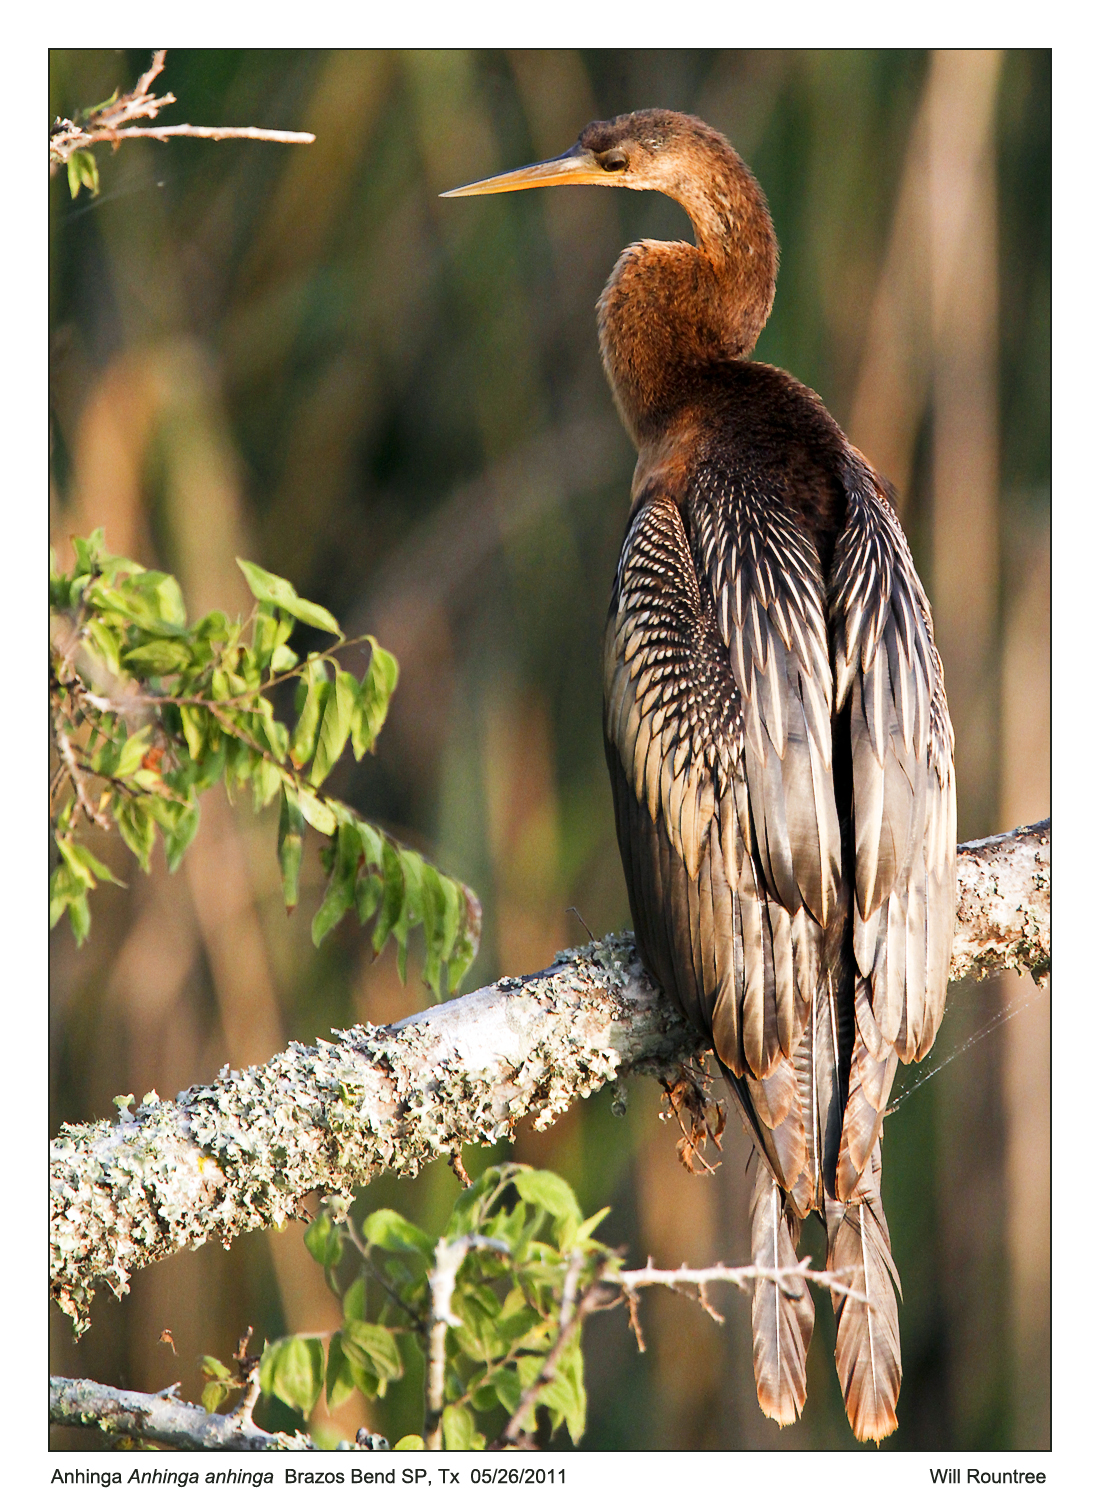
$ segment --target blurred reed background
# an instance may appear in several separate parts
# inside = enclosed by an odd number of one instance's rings
[[[726,133],[757,173],[770,201],[783,253],[776,307],[756,353],[814,386],[854,440],[893,482],[936,619],[957,736],[961,839],[992,833],[1049,812],[1050,53],[754,52],[329,53],[170,51],[162,82],[181,102],[167,119],[314,130],[313,147],[181,141],[99,150],[102,196],[70,202],[63,175],[51,183],[52,540],[67,564],[69,537],[105,525],[109,549],[177,573],[191,613],[250,604],[233,556],[254,558],[398,654],[402,680],[376,759],[336,772],[332,789],[474,886],[485,904],[485,941],[466,986],[539,968],[586,934],[569,906],[598,934],[630,924],[601,745],[599,645],[634,463],[600,370],[592,308],[618,252],[631,238],[687,236],[682,211],[655,195],[576,191],[441,203],[439,191],[567,148],[586,121],[653,104],[695,112]],[[1049,999],[1027,980],[954,988],[932,1066],[993,1020],[1031,1000],[907,1099],[886,1128],[886,1203],[905,1289],[899,1447],[981,1449],[1049,1444]],[[308,930],[323,872],[307,854],[302,908],[288,921],[281,904],[273,822],[230,807],[220,789],[204,799],[202,829],[179,874],[143,876],[120,845],[104,851],[130,886],[96,892],[91,939],[79,953],[66,926],[52,935],[52,1122],[110,1116],[115,1094],[176,1091],[356,1020],[387,1022],[427,1003],[413,963],[403,989],[389,950],[376,961],[351,918],[316,952]],[[842,1447],[851,1445],[826,1338],[815,1340],[805,1420],[782,1433],[757,1410],[746,1298],[716,1297],[727,1323],[656,1290],[644,1302],[644,1357],[617,1312],[589,1324],[590,1447]],[[196,1400],[203,1352],[227,1359],[248,1324],[263,1338],[331,1327],[334,1307],[295,1227],[182,1256],[138,1275],[122,1303],[100,1294],[91,1331],[77,1347],[54,1310],[53,1369],[153,1391],[176,1381]],[[715,1176],[690,1178],[678,1164],[655,1084],[634,1082],[623,1120],[596,1096],[541,1136],[521,1128],[512,1154],[565,1173],[587,1211],[613,1203],[605,1237],[663,1265],[747,1259],[747,1144],[734,1120]],[[51,56],[50,118],[132,86],[149,53],[56,52]],[[457,1188],[440,1164],[416,1181],[371,1183],[362,1206],[391,1204],[436,1230]],[[370,1413],[359,1399],[314,1424],[334,1437],[370,1418],[400,1434],[419,1419],[410,1409]],[[493,1157],[468,1149],[471,1173]]]

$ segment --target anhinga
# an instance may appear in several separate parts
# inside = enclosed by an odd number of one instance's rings
[[[623,251],[597,305],[600,349],[616,403],[639,454],[604,644],[605,742],[636,940],[647,968],[712,1044],[759,1154],[752,1209],[752,1257],[761,1268],[792,1267],[802,1219],[813,1210],[826,1222],[829,1265],[859,1297],[835,1291],[836,1364],[855,1437],[878,1440],[895,1429],[901,1365],[893,1259],[880,1191],[882,1125],[897,1064],[925,1056],[942,1017],[954,925],[956,823],[952,732],[927,600],[884,484],[810,390],[781,370],[748,359],[772,307],[779,252],[761,187],[724,137],[698,119],[665,110],[647,110],[588,125],[565,155],[455,190],[452,197],[573,183],[659,190],[684,206],[697,244],[642,241]],[[782,1425],[801,1414],[814,1307],[805,1280],[757,1281],[752,1310],[755,1373],[761,1408]]]

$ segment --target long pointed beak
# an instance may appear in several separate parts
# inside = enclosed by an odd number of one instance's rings
[[[537,187],[573,184],[616,185],[618,174],[607,172],[598,165],[592,152],[578,144],[559,157],[530,165],[442,193],[444,198],[502,193]]]

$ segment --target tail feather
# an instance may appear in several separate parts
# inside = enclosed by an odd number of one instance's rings
[[[752,1305],[753,1353],[758,1399],[763,1412],[782,1426],[793,1423],[801,1413],[806,1397],[806,1358],[814,1322],[814,1307],[806,1282],[800,1275],[780,1282],[762,1278],[756,1282]],[[791,1215],[785,1211],[782,1191],[778,1188],[766,1162],[759,1156],[752,1208],[752,1250],[754,1265],[775,1269],[797,1265]]]
[[[897,1427],[896,1408],[902,1374],[897,1304],[893,1286],[900,1287],[879,1190],[880,1149],[877,1143],[854,1197],[846,1204],[827,1198],[828,1270],[842,1274],[854,1292],[868,1298],[866,1302],[838,1291],[831,1294],[837,1323],[835,1358],[849,1422],[858,1441],[880,1441]]]

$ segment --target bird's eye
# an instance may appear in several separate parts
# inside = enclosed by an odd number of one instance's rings
[[[620,172],[626,169],[627,159],[625,152],[619,148],[612,148],[601,155],[599,159],[600,166],[607,172]]]

